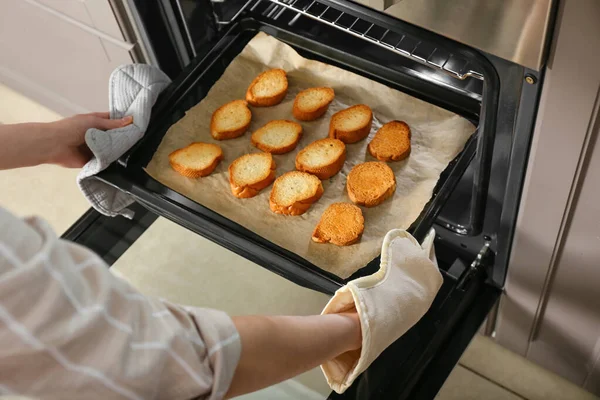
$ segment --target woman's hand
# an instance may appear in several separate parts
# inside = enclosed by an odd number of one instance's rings
[[[100,113],[80,114],[51,123],[50,134],[53,139],[55,144],[52,148],[51,153],[47,162],[60,165],[69,168],[81,168],[91,159],[92,154],[85,142],[85,133],[90,128],[94,128],[105,131],[126,126],[132,123],[132,117],[128,116],[118,120],[111,120],[108,111],[104,113]]]
[[[92,154],[85,142],[85,133],[90,127],[102,130],[109,130],[129,125],[133,122],[132,117],[128,116],[118,120],[110,120],[108,111],[104,113],[98,113],[82,114],[49,123],[28,123],[9,125],[0,125],[0,169],[8,169],[48,163],[55,164],[70,168],[82,168],[90,159]]]

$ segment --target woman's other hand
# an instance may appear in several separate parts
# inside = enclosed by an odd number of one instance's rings
[[[81,114],[50,123],[27,123],[7,125],[0,125],[0,170],[32,166],[49,163],[71,168],[81,168],[91,159],[92,154],[85,142],[85,132],[92,127],[101,130],[109,130],[126,126],[133,122],[132,116],[128,116],[118,120],[111,120],[108,113],[99,113]]]
[[[54,143],[50,150],[48,163],[57,164],[69,168],[81,168],[91,159],[92,154],[85,142],[85,134],[89,128],[94,128],[105,131],[126,126],[132,123],[132,117],[128,116],[117,120],[111,120],[107,111],[103,113],[97,113],[81,114],[50,123],[50,134],[53,139]]]

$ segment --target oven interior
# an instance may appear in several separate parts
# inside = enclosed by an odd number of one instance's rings
[[[459,258],[471,264],[482,250],[492,256],[487,268],[488,283],[502,288],[506,274],[511,242],[540,86],[529,86],[522,84],[526,75],[541,83],[540,73],[490,55],[475,51],[458,43],[353,2],[344,0],[158,0],[150,2],[134,0],[147,24],[153,24],[149,32],[161,67],[175,79],[172,87],[163,94],[152,115],[158,114],[195,82],[197,94],[188,96],[188,109],[201,99],[214,77],[194,82],[216,56],[243,49],[245,33],[262,30],[291,45],[305,57],[318,59],[356,72],[464,116],[478,126],[476,138],[466,146],[465,152],[472,156],[464,158],[442,200],[437,200],[428,217],[435,220],[437,252],[447,266]],[[99,177],[132,194],[139,202],[193,230],[197,224],[177,216],[178,208],[166,203],[156,204],[156,197],[165,197],[160,188],[154,188],[157,196],[149,196],[147,187],[154,184],[132,167],[141,165],[149,159],[149,151],[135,154],[140,145],[122,158],[117,165]],[[307,268],[308,272],[286,277],[306,286],[330,292],[341,284],[335,278]],[[226,230],[214,225],[200,233],[216,241],[229,234]],[[144,140],[151,143],[146,150],[157,146],[161,137],[148,134]],[[182,115],[180,111],[161,121],[164,125],[173,123]],[[368,273],[377,267],[377,259],[361,272]],[[239,253],[243,250],[221,240],[222,244]],[[262,259],[269,261],[272,251],[262,251]],[[320,275],[321,284],[314,287],[314,274]],[[186,206],[186,199],[175,194],[176,201]],[[282,254],[283,258],[293,262],[293,256]],[[272,270],[285,276],[288,271]],[[421,230],[428,229],[428,224],[421,224]],[[227,57],[221,57],[219,62],[226,63]],[[219,219],[207,212],[207,218]],[[225,241],[231,242],[235,239],[229,236]],[[422,232],[413,232],[418,238]]]

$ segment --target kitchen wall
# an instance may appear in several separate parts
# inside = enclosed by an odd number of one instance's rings
[[[108,0],[1,0],[0,5],[0,81],[53,110],[63,115],[108,109],[108,78],[115,67],[133,61],[130,52],[134,45],[124,40]]]

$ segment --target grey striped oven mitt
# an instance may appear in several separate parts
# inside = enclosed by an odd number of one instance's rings
[[[93,153],[93,157],[82,169],[78,175],[77,182],[81,191],[94,208],[101,213],[108,216],[122,215],[129,218],[133,217],[133,212],[127,208],[134,201],[129,195],[99,180],[95,175],[109,166],[133,146],[136,142],[142,138],[148,126],[152,108],[158,96],[171,81],[164,73],[157,68],[146,64],[131,64],[118,67],[111,75],[109,81],[109,109],[111,119],[118,119],[128,116],[133,116],[133,123],[127,126],[107,131],[103,131],[93,128],[87,131],[85,137],[86,143]]]

